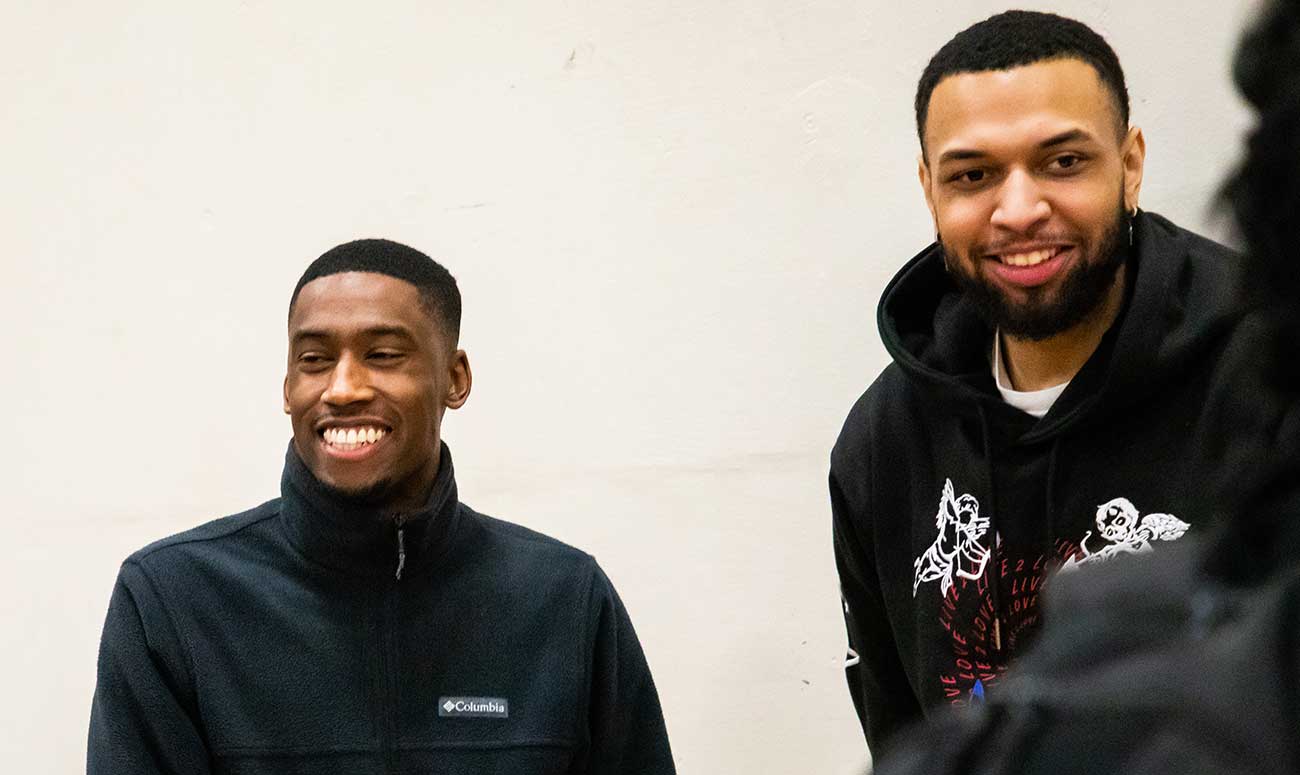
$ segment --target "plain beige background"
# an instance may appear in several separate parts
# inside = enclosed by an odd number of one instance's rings
[[[882,285],[932,234],[915,177],[912,89],[928,56],[958,29],[1005,6],[995,2],[847,0],[574,0],[394,2],[8,3],[0,33],[0,220],[4,227],[0,392],[10,439],[0,452],[6,539],[0,553],[0,758],[7,772],[66,773],[81,770],[99,632],[118,562],[146,542],[274,497],[289,426],[280,411],[286,298],[303,267],[327,247],[358,236],[391,236],[441,258],[460,279],[466,306],[463,340],[476,373],[474,395],[446,426],[466,502],[595,553],[626,599],[656,675],[681,773],[859,773],[867,757],[842,677],[843,638],[824,484],[829,450],[849,405],[886,363],[873,318]],[[1207,200],[1233,159],[1247,117],[1228,85],[1228,55],[1250,4],[1169,0],[1032,3],[1080,17],[1108,35],[1129,72],[1134,120],[1146,129],[1149,152],[1143,206],[1213,233]]]

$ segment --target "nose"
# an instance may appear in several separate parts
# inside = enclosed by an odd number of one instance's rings
[[[991,225],[1017,233],[1028,233],[1051,216],[1051,208],[1040,187],[1030,174],[1023,170],[1013,170],[999,187],[997,205],[991,217]]]
[[[370,401],[373,397],[373,391],[368,378],[368,371],[364,365],[350,355],[344,354],[339,359],[330,375],[329,381],[321,397],[324,403],[332,405],[342,405]]]

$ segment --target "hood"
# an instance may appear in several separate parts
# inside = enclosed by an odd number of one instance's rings
[[[1065,431],[1084,418],[1119,410],[1152,394],[1173,379],[1182,379],[1185,365],[1226,336],[1239,313],[1234,282],[1223,282],[1223,248],[1152,213],[1139,212],[1134,222],[1134,247],[1128,248],[1129,284],[1120,314],[1098,347],[1048,414],[1021,441],[1039,441]],[[944,270],[941,247],[934,243],[908,262],[887,286],[878,308],[878,325],[884,344],[899,367],[912,379],[925,386],[940,404],[958,413],[976,410],[982,404],[990,411],[1013,411],[1002,402],[992,379],[989,360],[993,333]]]

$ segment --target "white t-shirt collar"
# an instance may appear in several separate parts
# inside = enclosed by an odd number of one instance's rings
[[[992,359],[992,372],[999,392],[1006,403],[1039,419],[1046,415],[1054,403],[1069,385],[1069,381],[1058,385],[1035,391],[1018,391],[1012,388],[1003,372],[1003,363],[1000,345],[1000,332],[995,330]]]

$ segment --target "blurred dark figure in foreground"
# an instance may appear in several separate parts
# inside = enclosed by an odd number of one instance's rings
[[[877,773],[1296,773],[1300,766],[1300,271],[1300,0],[1273,0],[1244,37],[1235,62],[1235,83],[1259,113],[1259,125],[1248,141],[1244,163],[1223,189],[1224,204],[1231,210],[1249,252],[1243,303],[1250,306],[1257,345],[1229,354],[1240,380],[1238,388],[1217,396],[1213,410],[1253,431],[1203,442],[1217,446],[1221,463],[1202,478],[1206,498],[1235,503],[1217,534],[1180,550],[1057,577],[1046,597],[1046,624],[1036,648],[1024,656],[988,704],[936,720],[920,734],[903,735]],[[1261,457],[1258,444],[1270,444],[1269,455]]]

